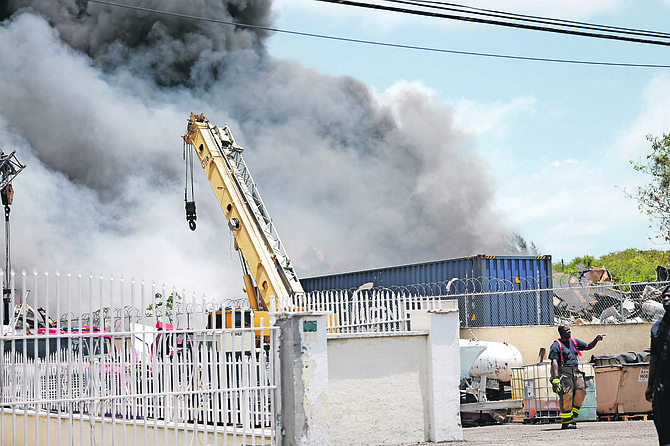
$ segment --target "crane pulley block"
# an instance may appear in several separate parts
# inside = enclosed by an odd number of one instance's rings
[[[196,219],[197,221],[196,212],[196,206],[195,201],[186,201],[185,205],[186,215],[186,219],[189,225],[189,228],[194,232],[196,228]]]
[[[8,206],[12,205],[14,192],[11,183],[10,183],[0,190],[0,195],[2,203],[4,206]]]

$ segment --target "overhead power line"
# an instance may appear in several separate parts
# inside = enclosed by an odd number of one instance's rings
[[[431,52],[440,53],[486,57],[504,59],[558,63],[588,65],[642,68],[670,68],[670,65],[630,63],[607,62],[546,58],[510,55],[454,50],[420,46],[400,44],[359,39],[340,37],[311,33],[287,30],[263,26],[245,24],[227,20],[223,20],[158,10],[102,0],[88,0],[89,3],[94,3],[169,16],[174,16],[186,19],[223,24],[242,28],[259,29],[279,33],[352,43]]]
[[[378,0],[390,3],[406,4],[441,9],[468,14],[475,14],[525,22],[548,24],[563,27],[573,27],[579,29],[587,29],[605,32],[645,36],[670,40],[670,33],[612,26],[560,19],[551,18],[520,14],[480,8],[434,0]]]
[[[516,16],[496,11],[497,15],[490,13],[474,13],[459,14],[438,12],[442,10],[448,10],[454,12],[453,8],[449,8],[442,6],[433,6],[426,2],[420,4],[416,2],[396,0],[392,3],[405,4],[411,4],[415,6],[423,6],[428,9],[420,9],[404,8],[375,3],[358,2],[351,0],[315,0],[322,2],[409,14],[471,22],[525,29],[581,36],[667,46],[670,46],[670,38],[662,33],[639,30],[625,30],[621,28],[617,32],[615,27],[607,27],[600,25],[589,25],[590,29],[597,32],[587,31],[587,26],[571,24],[565,20],[560,28],[557,19],[531,19],[532,16]],[[507,18],[508,21],[496,20],[489,17]],[[510,21],[511,17],[519,17],[514,21]],[[553,28],[544,24],[554,24]],[[632,37],[637,34],[641,37]],[[658,40],[651,37],[662,38]],[[457,10],[463,13],[465,10]]]

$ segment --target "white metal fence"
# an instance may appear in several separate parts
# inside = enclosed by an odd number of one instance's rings
[[[406,331],[411,330],[410,317],[410,312],[415,310],[456,308],[452,301],[444,299],[439,296],[419,296],[406,293],[383,290],[370,290],[368,291],[335,291],[313,292],[298,297],[296,308],[311,311],[322,311],[332,313],[329,320],[329,332],[336,333]]]
[[[231,304],[192,303],[190,309],[183,302],[184,291],[179,293],[179,305],[166,306],[167,297],[177,294],[142,283],[126,282],[107,278],[25,273],[12,280],[16,310],[6,316],[3,308],[0,314],[4,322],[0,339],[1,444],[122,444],[171,444],[274,445],[277,437],[277,329],[272,326],[257,330],[245,327],[225,329],[207,325],[209,308]],[[48,317],[61,310],[63,317]]]
[[[94,342],[106,337],[106,333],[93,333],[89,335],[31,334],[14,341],[27,344],[27,348],[16,348],[9,339],[2,343],[5,353],[0,361],[2,401],[2,417],[10,415],[15,423],[17,413],[35,412],[41,418],[84,419],[91,425],[105,420],[144,430],[165,429],[195,434],[199,431],[213,433],[216,444],[274,444],[276,388],[274,370],[274,329],[266,329],[266,346],[257,349],[254,330],[244,329],[184,330],[182,344],[176,336],[157,342],[164,342],[162,353],[153,347],[149,357],[142,357],[130,344],[137,332],[114,333],[111,345],[122,345],[107,351],[83,351],[72,348],[73,342]],[[49,355],[41,356],[42,346]],[[159,338],[167,332],[158,332]]]

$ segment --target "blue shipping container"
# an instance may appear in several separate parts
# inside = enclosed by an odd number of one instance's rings
[[[463,326],[551,325],[554,321],[552,271],[551,256],[500,256],[479,255],[468,257],[389,267],[300,279],[305,292],[321,290],[354,290],[366,283],[371,283],[376,287],[407,291],[417,295],[438,296],[458,295],[461,322]]]

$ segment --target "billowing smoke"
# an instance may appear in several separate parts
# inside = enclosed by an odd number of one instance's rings
[[[493,210],[494,189],[481,159],[471,153],[469,137],[453,126],[452,111],[419,87],[403,84],[379,96],[354,78],[323,76],[294,62],[274,59],[263,50],[268,33],[260,29],[153,13],[149,9],[264,27],[271,25],[271,3],[265,0],[133,1],[142,11],[80,0],[12,0],[1,2],[0,45],[0,150],[14,151],[28,167],[14,180],[15,200],[12,210],[13,266],[68,272],[99,273],[163,282],[206,293],[213,298],[241,296],[241,273],[224,218],[203,173],[197,171],[198,230],[191,234],[184,219],[182,147],[180,139],[190,112],[202,112],[215,124],[229,123],[238,142],[247,149],[244,155],[289,253],[303,276],[485,253],[503,255],[507,230]]]
[[[44,15],[63,41],[73,48],[90,56],[94,64],[107,72],[118,70],[129,70],[138,77],[150,76],[160,85],[175,85],[187,82],[190,75],[197,80],[201,75],[193,65],[205,54],[217,54],[222,55],[240,50],[252,49],[261,53],[263,48],[262,42],[268,33],[260,28],[241,28],[236,26],[219,24],[220,22],[249,24],[259,27],[268,26],[270,22],[270,2],[266,0],[250,1],[198,1],[186,2],[175,0],[160,1],[144,0],[132,3],[137,9],[129,9],[80,0],[6,0],[1,3],[6,17],[23,8],[31,8]],[[213,22],[185,18],[186,16],[217,19]],[[157,15],[149,10],[160,10],[167,14]],[[204,69],[217,69],[211,66]]]

